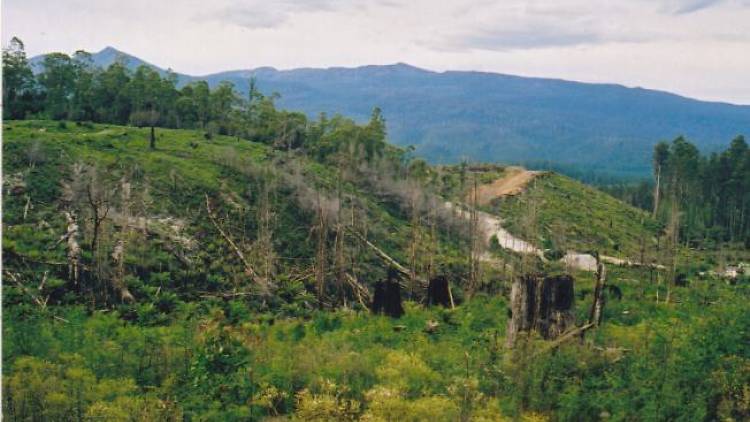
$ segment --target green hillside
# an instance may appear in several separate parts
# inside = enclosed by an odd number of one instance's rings
[[[644,211],[633,207],[602,192],[556,173],[548,173],[535,178],[521,195],[504,197],[494,202],[486,209],[501,216],[505,219],[507,229],[521,238],[528,239],[539,247],[549,247],[552,242],[556,248],[585,252],[595,251],[616,257],[638,259],[642,253],[642,249],[653,250],[661,226]],[[529,223],[528,215],[536,215],[533,224]]]
[[[36,120],[4,122],[3,133],[3,414],[8,420],[209,421],[295,420],[306,421],[483,421],[624,420],[744,419],[750,368],[746,280],[733,285],[691,273],[688,284],[672,286],[672,302],[664,303],[665,284],[644,269],[610,267],[608,280],[623,296],[611,295],[604,310],[602,325],[581,340],[555,344],[532,334],[513,349],[505,348],[510,272],[482,263],[477,286],[471,286],[467,222],[442,212],[442,197],[460,198],[468,180],[458,167],[434,168],[371,136],[371,128],[338,118],[298,149],[202,131],[156,128],[155,150],[149,147],[149,128]],[[633,208],[569,179],[552,175],[540,178],[524,194],[490,206],[524,236],[524,210],[530,197],[538,197],[539,243],[560,218],[571,222],[564,232],[571,247],[582,250],[598,248],[614,255],[634,253],[641,237],[654,232],[656,225]],[[369,297],[390,266],[382,253],[404,266],[404,315],[398,318],[371,314]],[[593,274],[576,273],[573,316],[577,327],[587,322],[594,284]],[[455,309],[427,305],[422,280],[443,273],[452,287]],[[74,213],[78,227],[78,277],[71,275],[69,240],[71,225],[65,213]],[[481,182],[504,175],[502,167],[491,168]]]
[[[95,252],[84,247],[85,260],[102,261],[100,270],[108,274],[112,272],[109,256],[120,238],[133,250],[126,255],[126,264],[130,286],[137,299],[146,298],[157,288],[174,290],[188,298],[197,298],[197,292],[210,293],[251,289],[254,283],[244,273],[243,264],[207,215],[206,195],[221,226],[240,247],[252,267],[264,267],[271,277],[298,278],[297,283],[310,281],[316,248],[320,245],[316,234],[321,214],[325,220],[323,245],[331,256],[336,247],[344,249],[340,257],[347,262],[337,264],[327,257],[325,272],[335,271],[336,264],[368,285],[384,276],[386,264],[349,232],[358,231],[398,261],[407,264],[408,243],[414,234],[409,225],[411,219],[393,188],[373,189],[376,181],[342,176],[340,169],[293,152],[280,151],[263,144],[218,135],[207,138],[204,132],[193,130],[157,129],[157,150],[148,149],[149,129],[108,125],[61,125],[47,121],[24,121],[5,124],[4,163],[6,195],[4,201],[4,252],[29,262],[66,262],[65,245],[57,241],[66,231],[65,209],[70,209],[78,213],[82,242],[92,242],[94,218],[88,190],[93,190],[94,200],[102,202],[100,214],[111,212],[102,221]],[[437,237],[430,252],[443,263],[444,271],[461,270],[460,237]],[[432,233],[424,233],[419,248],[425,248]],[[130,199],[123,198],[123,183],[129,184]],[[339,285],[323,294],[340,296]],[[304,294],[304,282],[295,287],[295,294]],[[427,259],[421,257],[416,264],[422,271]]]

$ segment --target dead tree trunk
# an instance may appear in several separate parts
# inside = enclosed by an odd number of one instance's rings
[[[593,301],[589,317],[589,323],[596,327],[600,325],[602,318],[603,310],[605,303],[604,289],[606,284],[606,267],[600,262],[598,253],[594,254],[597,260],[596,282],[594,290]]]
[[[506,334],[506,343],[507,347],[513,347],[520,332],[530,332],[532,324],[535,294],[534,290],[535,284],[531,277],[522,276],[514,279],[511,286],[510,301],[510,320],[509,318]]]
[[[125,267],[126,245],[126,240],[129,236],[131,230],[128,224],[124,224],[120,234],[120,238],[116,243],[111,256],[114,262],[114,273],[112,279],[112,287],[119,295],[122,302],[133,303],[135,299],[125,284]],[[132,204],[131,193],[131,185],[124,176],[120,181],[121,209],[126,221],[130,221]]]
[[[99,188],[95,191],[92,185],[93,182],[90,182],[87,187],[87,197],[92,214],[93,231],[92,236],[91,245],[90,245],[92,256],[97,262],[97,269],[98,267],[98,261],[97,257],[98,253],[98,243],[102,224],[107,217],[110,208],[107,193]]]
[[[671,299],[671,288],[676,276],[677,270],[677,260],[679,244],[680,215],[678,194],[674,193],[672,197],[672,202],[671,206],[669,223],[667,227],[667,232],[669,237],[668,252],[669,259],[668,270],[666,273],[666,286],[667,290],[665,299],[665,303],[669,303]]]
[[[652,217],[656,219],[658,211],[660,196],[660,191],[661,191],[660,187],[661,165],[657,165],[656,174],[656,181],[654,193],[654,205]]]
[[[326,218],[321,203],[320,194],[319,192],[317,197],[318,207],[318,223],[316,228],[317,234],[315,268],[316,294],[318,302],[321,307],[323,306],[323,299],[325,291],[325,279],[327,254],[326,247],[327,229]]]
[[[125,284],[124,279],[125,272],[124,268],[125,246],[125,241],[121,239],[117,241],[117,242],[111,256],[115,264],[115,271],[112,283],[113,288],[120,294],[120,298],[122,302],[132,302],[136,301]]]
[[[67,228],[66,232],[57,243],[58,244],[65,241],[67,246],[68,272],[68,277],[77,287],[79,279],[80,273],[81,248],[78,242],[79,230],[75,215],[71,212],[65,212],[67,223]]]
[[[245,274],[251,278],[264,292],[267,292],[269,287],[269,282],[258,275],[257,273],[249,263],[240,249],[232,239],[222,228],[214,214],[210,206],[209,196],[206,193],[205,197],[207,214],[211,222],[233,251],[243,265],[245,270]]]
[[[478,204],[478,185],[476,173],[474,173],[473,180],[472,201],[470,213],[470,246],[469,261],[470,267],[469,282],[466,293],[469,298],[473,295],[478,287],[479,281],[479,257],[480,253],[479,248],[480,243],[479,222],[479,216],[477,208]]]
[[[345,271],[346,260],[344,252],[345,245],[344,240],[343,223],[339,217],[336,224],[334,246],[334,262],[336,278],[337,299],[341,301],[345,300],[344,290],[345,276],[346,278]]]
[[[393,258],[388,255],[381,249],[368,240],[361,234],[354,230],[349,228],[348,231],[376,253],[375,254],[401,274],[407,277],[410,277],[410,271]],[[418,277],[416,278],[420,286],[424,288],[429,284],[426,281]],[[408,288],[408,286],[402,285],[402,287]]]

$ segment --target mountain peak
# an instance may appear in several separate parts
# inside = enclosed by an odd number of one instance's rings
[[[93,56],[97,57],[106,61],[113,61],[117,58],[123,56],[121,57],[126,57],[130,59],[134,59],[139,60],[134,56],[129,54],[110,46],[107,46],[98,52],[93,54]]]
[[[117,49],[111,46],[107,46],[101,50],[97,53],[95,54],[103,54],[120,53],[124,54],[124,53]]]
[[[389,66],[393,67],[406,70],[427,71],[426,70],[412,65],[404,62],[398,62]]]

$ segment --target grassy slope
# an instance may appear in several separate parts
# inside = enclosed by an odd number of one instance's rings
[[[620,257],[639,258],[642,240],[646,242],[647,247],[651,247],[659,225],[646,213],[593,188],[587,186],[559,174],[551,173],[537,178],[531,183],[523,194],[497,200],[487,208],[506,219],[506,227],[513,233],[542,247],[543,239],[554,237],[554,231],[562,229],[565,234],[563,241],[565,248],[580,251],[588,251],[597,250],[606,254]],[[524,221],[531,208],[536,208],[537,215],[538,237],[534,238],[524,228]]]

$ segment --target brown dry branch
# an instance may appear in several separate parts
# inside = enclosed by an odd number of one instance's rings
[[[245,274],[253,279],[253,281],[266,291],[268,287],[267,281],[262,279],[249,264],[241,250],[231,238],[222,228],[212,211],[209,198],[207,194],[205,194],[206,206],[207,214],[210,220],[220,234],[234,252],[235,254],[242,263],[245,269]]]
[[[571,330],[563,334],[559,337],[553,341],[546,344],[537,351],[534,355],[535,356],[546,352],[552,350],[573,339],[582,337],[586,331],[590,329],[595,327],[596,324],[588,323],[584,325]]]
[[[399,272],[405,276],[410,278],[410,271],[397,261],[391,257],[359,233],[353,230],[347,230],[375,252],[377,256],[393,267]],[[422,288],[426,288],[429,283],[425,280],[420,278],[416,278]],[[399,283],[405,288],[409,288],[403,282]]]
[[[17,274],[9,271],[5,271],[5,275],[12,281],[27,295],[41,308],[46,309],[49,298],[49,296],[43,297],[38,294],[36,294],[30,289],[24,285],[19,278]],[[37,289],[41,293],[42,290],[47,279],[48,273],[46,270],[43,275],[42,279]]]

